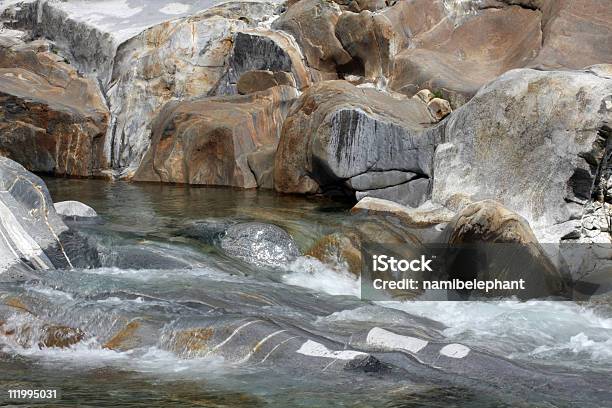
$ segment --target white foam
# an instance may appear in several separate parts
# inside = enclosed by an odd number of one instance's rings
[[[442,333],[451,340],[475,347],[486,349],[494,353],[517,359],[559,363],[571,366],[590,367],[594,365],[612,365],[612,318],[604,317],[587,306],[569,302],[535,301],[522,302],[516,301],[502,302],[377,302],[380,305],[441,322],[448,327]]]
[[[311,340],[307,340],[297,351],[297,353],[308,356],[314,357],[318,357],[342,360],[351,360],[357,357],[364,357],[368,355],[368,354],[361,352],[349,350],[335,351],[330,350],[322,344]]]
[[[283,281],[288,284],[302,287],[334,295],[360,296],[360,279],[344,270],[335,270],[314,258],[308,257],[300,257],[296,260],[288,265],[289,273],[282,277]]]
[[[367,336],[367,343],[372,346],[385,350],[399,350],[408,351],[412,353],[417,353],[427,346],[428,341],[413,337],[400,335],[377,327],[370,330]]]

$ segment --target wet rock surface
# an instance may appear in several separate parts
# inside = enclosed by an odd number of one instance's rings
[[[68,228],[57,214],[47,188],[42,180],[26,170],[20,165],[4,157],[0,157],[0,231],[2,231],[0,272],[10,271],[16,268],[23,271],[42,270],[53,268],[68,269],[75,267],[89,267],[98,265],[97,252],[83,237]]]
[[[220,239],[220,247],[228,255],[257,265],[278,266],[285,264],[295,259],[300,253],[296,244],[288,233],[280,227],[270,224],[253,222],[249,223],[242,223],[231,226],[225,230]]]

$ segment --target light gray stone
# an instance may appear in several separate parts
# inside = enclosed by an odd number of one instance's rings
[[[576,207],[601,199],[594,196],[597,190],[593,188],[602,169],[604,158],[610,154],[610,124],[612,120],[612,80],[598,76],[592,72],[545,72],[522,69],[508,72],[480,90],[473,100],[451,115],[445,126],[445,143],[437,147],[434,170],[433,201],[444,203],[455,194],[464,194],[473,200],[494,199],[526,218],[539,237],[558,242],[563,236],[550,237],[554,227],[582,218]]]
[[[378,172],[370,172],[353,177],[348,180],[348,184],[355,190],[373,190],[402,184],[418,176],[415,173],[398,171],[399,170],[390,170],[392,171]]]
[[[95,218],[99,216],[94,209],[80,202],[76,201],[65,201],[61,202],[55,203],[54,207],[57,213],[62,216],[68,218],[76,219],[83,218]]]
[[[237,258],[249,263],[266,266],[281,266],[295,259],[300,253],[296,244],[288,233],[284,230],[276,225],[254,222],[231,225],[222,237],[220,244],[222,250],[230,256]]]

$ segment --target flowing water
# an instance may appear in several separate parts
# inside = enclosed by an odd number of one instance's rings
[[[62,398],[50,406],[78,406],[329,407],[333,406],[380,407],[612,407],[610,374],[612,366],[612,313],[608,303],[586,304],[535,301],[474,303],[432,302],[366,302],[360,300],[358,279],[303,256],[283,269],[258,267],[225,256],[213,243],[191,239],[181,232],[195,221],[252,220],[277,224],[292,234],[303,253],[319,238],[354,222],[347,212],[351,204],[319,199],[277,195],[269,192],[147,184],[111,183],[99,180],[46,179],[54,201],[77,200],[94,207],[102,218],[99,222],[78,223],[78,229],[99,247],[102,267],[93,270],[45,271],[35,283],[0,283],[0,298],[18,310],[4,324],[4,334],[0,334],[0,390],[16,388],[60,388]],[[474,367],[460,360],[446,367],[409,353],[373,353],[378,359],[396,368],[352,370],[340,355],[351,350],[371,351],[359,340],[364,332],[380,327],[402,334],[422,338],[433,344],[459,343],[468,346],[477,363]],[[41,347],[41,335],[48,324],[80,328],[79,341],[67,348]],[[314,341],[326,344],[335,354],[323,365],[304,347]],[[257,336],[257,347],[244,349],[250,335]]]

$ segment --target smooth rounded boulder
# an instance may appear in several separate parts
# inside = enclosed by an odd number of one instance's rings
[[[247,223],[242,223],[230,226],[220,238],[220,248],[228,255],[246,262],[262,266],[278,267],[286,264],[296,259],[300,254],[298,247],[290,235],[283,229],[275,225],[256,222],[251,222]]]

